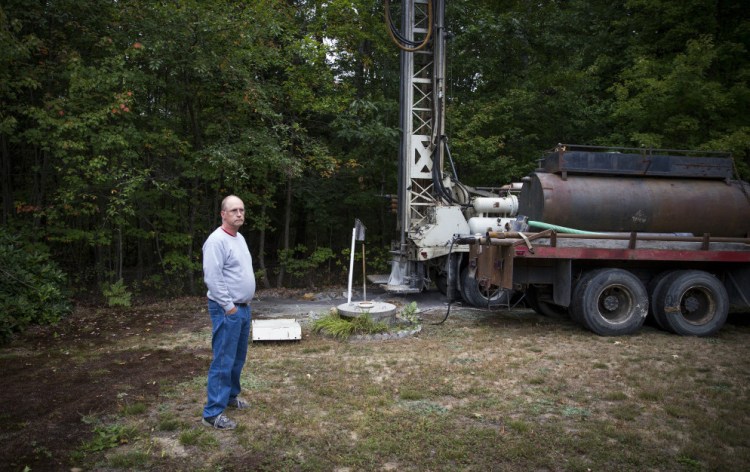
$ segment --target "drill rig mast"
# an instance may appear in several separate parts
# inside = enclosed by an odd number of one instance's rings
[[[446,158],[451,159],[445,132],[446,56],[445,0],[402,0],[401,5],[401,27],[397,29],[392,21],[390,1],[385,0],[387,30],[400,50],[400,117],[401,143],[399,151],[398,194],[398,228],[400,239],[393,246],[392,270],[385,287],[389,292],[400,293],[416,292],[427,289],[432,281],[445,293],[447,289],[449,263],[454,270],[453,280],[464,299],[472,299],[472,304],[491,302],[494,295],[480,294],[477,287],[467,296],[463,283],[462,255],[469,250],[466,246],[454,247],[451,243],[454,235],[473,233],[469,220],[486,212],[475,209],[477,200],[491,199],[490,213],[503,213],[502,217],[511,217],[517,204],[513,195],[498,199],[496,194],[471,189],[459,183],[451,161],[453,176],[445,176],[443,172]],[[506,222],[492,214],[492,227]],[[502,212],[492,210],[499,199],[503,201]],[[494,298],[503,298],[501,293]]]

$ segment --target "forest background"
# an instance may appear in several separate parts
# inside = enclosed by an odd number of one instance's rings
[[[126,303],[131,295],[174,295],[202,293],[201,246],[208,234],[219,225],[219,201],[230,192],[244,199],[248,217],[243,231],[252,251],[261,287],[338,283],[345,280],[351,231],[356,217],[367,226],[368,273],[387,272],[391,240],[398,238],[389,195],[397,194],[399,51],[386,34],[383,0],[154,1],[150,0],[4,0],[0,9],[0,153],[1,159],[0,306],[22,306],[34,299],[108,297],[109,303]],[[454,0],[447,1],[447,133],[459,178],[468,185],[500,186],[525,176],[544,152],[559,143],[731,151],[740,176],[750,177],[750,3],[742,0],[544,0],[534,1]],[[52,279],[68,291],[44,290],[39,288]],[[17,319],[0,331],[16,329],[24,322]],[[398,19],[400,2],[393,1],[391,14]],[[34,287],[33,294],[17,292],[18,287]]]

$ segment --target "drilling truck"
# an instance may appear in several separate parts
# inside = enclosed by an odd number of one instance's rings
[[[486,307],[509,306],[522,300],[541,315],[568,316],[599,335],[623,335],[638,331],[649,312],[661,328],[681,335],[712,335],[724,324],[730,306],[750,308],[750,185],[737,179],[732,157],[723,153],[594,147],[561,144],[544,156],[537,169],[520,183],[481,189],[461,185],[455,172],[444,174],[446,163],[454,169],[444,129],[445,53],[444,0],[404,0],[401,4],[401,27],[397,28],[390,17],[390,4],[385,1],[388,31],[401,50],[401,145],[399,153],[398,227],[401,240],[394,243],[391,275],[379,280],[387,290],[398,293],[422,291],[433,283],[444,293],[459,294],[467,304]]]

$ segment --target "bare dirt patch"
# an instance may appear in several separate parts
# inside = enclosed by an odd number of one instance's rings
[[[22,470],[26,465],[33,470],[62,470],[68,463],[70,452],[91,437],[92,430],[81,420],[86,417],[99,417],[115,413],[128,403],[156,401],[163,385],[196,376],[206,368],[205,354],[206,346],[182,347],[178,350],[154,349],[152,340],[161,334],[178,330],[195,331],[205,326],[205,319],[200,312],[202,300],[190,298],[124,310],[78,307],[73,315],[56,326],[33,330],[0,352],[0,369],[4,383],[0,397],[7,408],[0,416],[0,461],[12,470]]]

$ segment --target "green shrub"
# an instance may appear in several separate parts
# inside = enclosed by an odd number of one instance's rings
[[[129,291],[122,278],[116,282],[104,287],[102,291],[107,300],[108,307],[122,306],[120,307],[130,307],[132,295]]]
[[[279,263],[286,271],[288,275],[301,279],[307,279],[307,285],[311,285],[320,280],[321,276],[325,271],[321,271],[321,268],[330,260],[335,258],[332,250],[327,247],[318,247],[311,251],[304,245],[299,244],[292,249],[286,250],[279,250],[278,254],[279,258]]]
[[[314,332],[322,332],[339,339],[346,339],[352,335],[363,334],[374,334],[387,332],[389,328],[386,323],[373,321],[369,314],[363,314],[351,319],[343,318],[336,312],[330,313],[323,317],[314,321],[312,328]]]
[[[44,252],[21,243],[18,237],[10,234],[4,229],[0,227],[0,342],[7,341],[14,332],[21,332],[33,324],[45,325],[55,323],[71,312],[72,306],[66,288],[66,276]]]
[[[418,309],[416,302],[412,301],[412,302],[405,306],[404,307],[399,315],[403,319],[412,324],[417,324],[419,320],[417,313]]]

